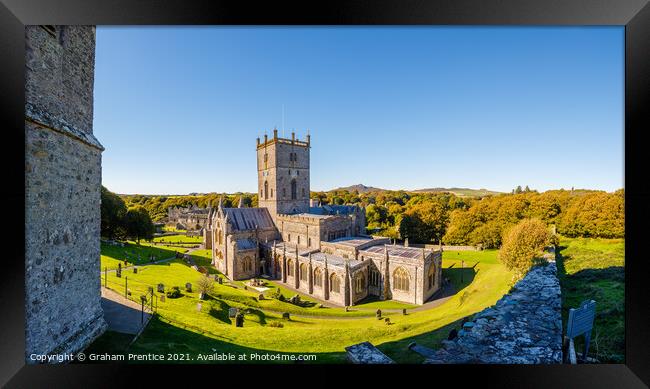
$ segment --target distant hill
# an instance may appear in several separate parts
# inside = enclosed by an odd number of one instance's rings
[[[412,190],[411,192],[420,193],[436,193],[447,192],[452,193],[458,196],[472,197],[492,195],[497,195],[503,193],[501,192],[493,191],[481,188],[482,189],[458,188],[427,188],[425,189]]]
[[[331,190],[332,191],[339,191],[346,190],[350,192],[357,191],[360,193],[375,192],[386,191],[386,189],[376,188],[377,187],[366,186],[362,184],[358,184],[349,186],[346,187],[342,187]]]
[[[502,194],[500,192],[483,189],[457,188],[443,188],[439,187],[437,188],[429,188],[413,190],[404,190],[405,192],[420,193],[441,193],[446,192],[454,194],[458,196],[473,197]],[[388,191],[390,190],[359,184],[337,188],[330,191],[340,191],[345,190],[350,192],[357,191],[360,193],[377,192]]]

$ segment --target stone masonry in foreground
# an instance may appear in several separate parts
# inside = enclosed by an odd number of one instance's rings
[[[562,364],[562,330],[560,286],[555,261],[548,264],[535,267],[521,280],[516,284],[511,292],[500,299],[495,305],[476,314],[471,321],[466,323],[456,339],[443,341],[443,347],[428,355],[424,363],[477,363],[500,364]],[[417,352],[421,346],[415,346],[412,350]]]
[[[83,349],[106,330],[101,304],[99,271],[100,265],[100,218],[101,156],[103,148],[93,134],[93,95],[95,52],[95,26],[26,26],[25,170],[25,255],[26,363],[35,363],[31,355],[75,353]]]

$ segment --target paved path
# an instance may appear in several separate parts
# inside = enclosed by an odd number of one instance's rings
[[[108,329],[116,332],[137,335],[142,327],[148,323],[151,315],[145,311],[144,316],[141,311],[141,305],[125,298],[121,295],[102,286],[101,291],[101,305],[104,312],[104,317],[108,325]]]

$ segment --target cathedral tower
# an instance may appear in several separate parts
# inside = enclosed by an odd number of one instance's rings
[[[275,222],[277,214],[286,214],[307,213],[309,209],[310,185],[310,138],[308,134],[306,141],[297,140],[293,131],[290,139],[278,138],[277,129],[274,129],[272,140],[265,134],[263,142],[257,139],[258,192],[259,200],[259,207],[264,207],[268,209],[271,216]]]

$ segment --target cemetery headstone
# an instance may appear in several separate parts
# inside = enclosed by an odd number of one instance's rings
[[[157,291],[160,293],[164,293],[164,284],[160,283],[157,286]]]
[[[187,292],[192,292],[192,284],[188,282],[188,283],[185,284],[185,288]]]
[[[402,312],[403,315],[406,315],[407,314],[407,310],[405,309],[403,309]]]
[[[265,299],[264,294],[262,294],[260,293],[258,297],[258,300],[263,300]]]
[[[285,311],[282,315],[282,318],[288,320],[290,320],[290,313],[286,312]]]
[[[161,302],[165,302],[166,297],[164,293],[160,295],[160,300]]]
[[[133,268],[133,273],[136,274],[138,273],[138,268],[136,267]]]
[[[238,309],[236,308],[229,308],[229,318],[234,318],[238,313]]]
[[[386,325],[390,325],[391,323],[390,318],[386,317],[384,320]]]
[[[376,314],[377,319],[381,319],[382,315],[382,313],[380,309],[377,309]]]
[[[244,316],[242,313],[238,313],[235,318],[235,323],[236,327],[243,327],[244,321]]]

